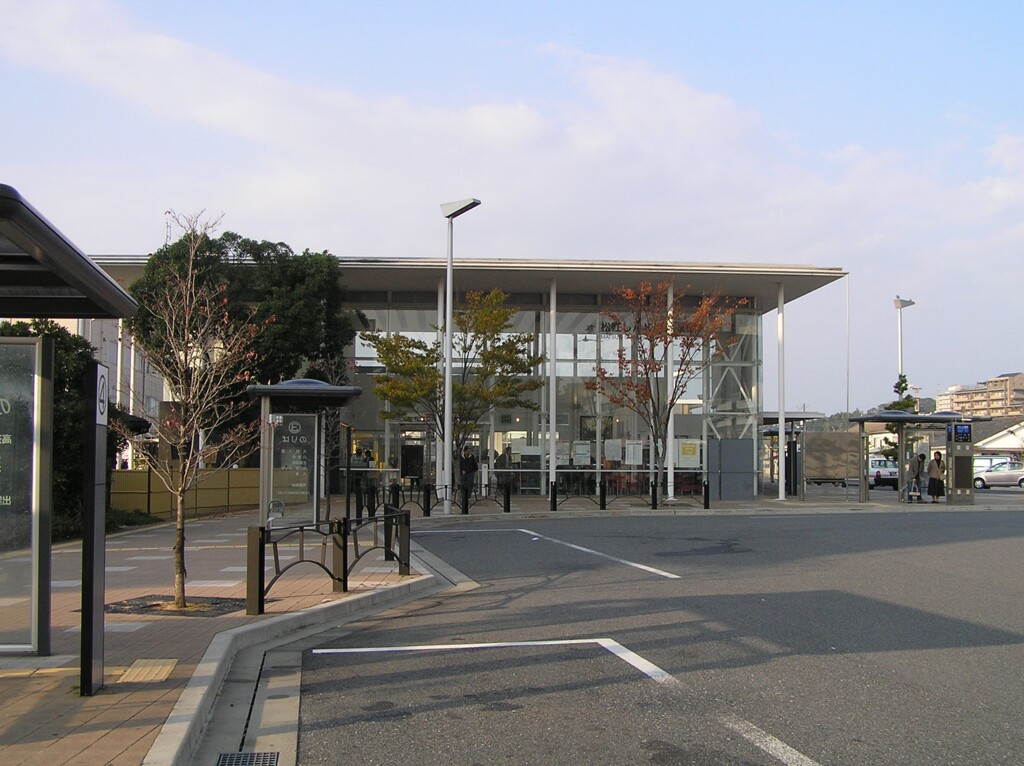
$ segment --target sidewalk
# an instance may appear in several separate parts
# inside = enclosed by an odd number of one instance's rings
[[[173,594],[172,525],[149,527],[108,537],[106,549],[105,688],[93,697],[80,697],[81,545],[60,545],[53,550],[52,597],[52,657],[0,657],[0,760],[4,765],[117,764],[136,766],[142,763],[215,636],[233,628],[276,620],[323,604],[360,601],[359,597],[416,580],[416,575],[404,579],[397,574],[397,562],[384,562],[380,550],[366,556],[352,576],[349,594],[332,593],[331,582],[322,570],[311,564],[298,566],[284,575],[268,594],[267,614],[256,618],[244,614],[246,547],[246,527],[257,522],[255,512],[187,522],[187,594],[198,605],[202,598],[243,600],[233,610],[219,616],[181,615],[149,611],[111,612],[111,605],[151,596],[163,601]],[[296,553],[282,548],[283,559]]]
[[[131,766],[142,764],[157,740],[178,737],[161,732],[182,697],[218,682],[213,673],[196,673],[215,638],[245,626],[292,631],[300,619],[324,611],[373,606],[372,599],[384,599],[433,582],[422,566],[409,579],[398,576],[396,563],[368,555],[352,577],[350,594],[333,594],[330,581],[320,568],[307,564],[288,571],[269,593],[266,616],[248,617],[243,606],[218,616],[180,616],[166,613],[108,612],[105,617],[105,688],[93,697],[79,697],[81,553],[78,544],[53,549],[52,657],[0,657],[0,764],[13,765],[112,764]],[[220,599],[245,599],[246,528],[256,523],[255,511],[187,523],[188,597]],[[171,597],[173,581],[172,526],[160,525],[107,537],[106,604],[111,605],[148,596]],[[751,501],[714,503],[709,512],[694,498],[665,503],[657,512],[667,515],[711,514],[783,514],[941,511],[1020,510],[1024,496],[1014,493],[989,493],[971,507],[896,504],[895,493],[874,493],[869,504],[834,498],[819,498],[806,502],[763,498]],[[509,515],[491,500],[474,504],[469,515],[442,515],[436,507],[431,518],[423,518],[419,509],[413,507],[413,529],[483,519],[519,519],[573,515],[614,515],[652,512],[643,498],[618,498],[603,512],[588,498],[569,498],[552,514],[546,497],[515,498]]]

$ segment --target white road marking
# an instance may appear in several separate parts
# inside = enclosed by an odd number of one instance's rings
[[[610,638],[589,639],[541,640],[535,641],[445,644],[429,645],[413,645],[389,647],[330,648],[312,650],[313,654],[345,654],[446,651],[505,648],[528,648],[552,646],[597,645],[603,648],[657,682],[665,684],[679,683],[672,675]]]
[[[720,719],[724,725],[787,766],[821,766],[817,762],[811,759],[745,720],[733,715],[727,715]]]
[[[672,675],[610,638],[601,638],[596,641],[603,647],[620,659],[626,662],[655,681],[664,684],[678,684],[678,680]]]
[[[679,575],[638,563],[612,556],[599,551],[574,544],[555,538],[540,534],[528,529],[480,529],[466,530],[448,529],[444,530],[429,530],[415,531],[413,535],[434,534],[493,533],[498,532],[517,532],[529,535],[535,540],[540,539],[568,547],[575,550],[600,557],[631,567],[638,569],[669,579],[682,579]]]

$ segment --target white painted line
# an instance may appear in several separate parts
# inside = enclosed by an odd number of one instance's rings
[[[720,719],[724,725],[787,766],[821,766],[817,762],[811,759],[745,720],[733,715],[727,715]]]
[[[415,652],[513,648],[528,648],[554,646],[593,645],[600,646],[653,680],[663,684],[677,684],[678,680],[662,669],[610,638],[597,638],[595,639],[576,639],[509,642],[421,645],[386,647],[337,648],[312,649],[312,654],[345,654]]]
[[[247,566],[230,566],[221,569],[220,571],[226,573],[243,573],[247,572]]]
[[[83,581],[79,580],[55,580],[51,582],[51,587],[56,588],[74,588],[81,587]]]
[[[621,564],[649,572],[668,579],[682,579],[679,575],[661,570],[645,565],[619,558],[591,549],[537,533],[530,530],[523,529],[518,531],[520,531],[544,540],[569,547],[569,548],[611,560]]]
[[[597,639],[599,644],[616,656],[657,682],[664,684],[675,684],[679,681],[670,674],[612,639],[606,638]]]
[[[616,557],[588,548],[574,544],[555,538],[540,534],[528,529],[477,529],[471,530],[451,529],[443,530],[425,530],[413,532],[414,535],[429,534],[454,534],[477,533],[517,532],[529,535],[535,539],[543,540],[568,547],[575,550],[597,556],[669,579],[682,579],[679,575],[638,563]]]
[[[193,587],[205,587],[228,588],[242,585],[244,581],[230,580],[196,580],[194,581],[188,581],[186,586]]]
[[[171,560],[174,556],[169,554],[167,555],[149,555],[128,557],[126,560],[133,561],[154,561]]]
[[[312,649],[313,654],[345,654],[444,651],[476,649],[537,647],[550,646],[599,644],[598,639],[568,639],[566,640],[552,640],[509,642],[447,644],[427,645],[411,645],[388,647],[365,647]]]
[[[138,567],[132,566],[105,566],[105,572],[110,573],[124,572],[131,571]]]
[[[8,607],[23,603],[29,602],[31,598],[25,597],[0,597],[0,607]]]

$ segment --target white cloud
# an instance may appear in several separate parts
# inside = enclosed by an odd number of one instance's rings
[[[1007,131],[991,141],[985,166],[967,183],[953,184],[914,169],[907,158],[850,143],[815,157],[773,137],[757,114],[725,95],[701,92],[676,73],[658,71],[648,64],[550,46],[535,53],[570,90],[562,102],[533,103],[495,98],[458,107],[417,102],[405,94],[359,95],[355,87],[325,89],[286,79],[141,25],[119,6],[102,0],[26,3],[0,0],[5,29],[0,45],[5,77],[38,70],[88,89],[97,109],[129,114],[134,124],[109,123],[109,142],[98,139],[76,164],[56,163],[41,146],[35,154],[0,159],[3,181],[16,186],[88,252],[146,252],[162,244],[163,210],[225,212],[224,226],[247,235],[343,254],[442,254],[440,201],[479,196],[486,206],[459,226],[463,253],[515,257],[580,257],[800,263],[845,267],[855,273],[854,312],[868,339],[892,336],[891,294],[920,290],[945,296],[948,285],[975,285],[971,259],[981,255],[995,268],[1015,268],[1024,238],[1018,215],[1024,198],[1024,137]],[[918,321],[932,327],[942,321],[945,297],[929,301],[919,292]],[[976,311],[1010,298],[1010,282],[992,287]],[[854,355],[863,364],[878,353],[877,340],[859,341]],[[833,314],[811,324],[842,336],[842,317]],[[77,121],[67,114],[66,141],[77,141]],[[27,144],[32,118],[7,129],[24,131]],[[908,362],[925,347],[909,343]],[[908,340],[916,321],[908,316]]]

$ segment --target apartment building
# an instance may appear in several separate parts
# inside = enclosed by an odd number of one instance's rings
[[[936,397],[936,406],[938,411],[955,411],[972,417],[977,416],[1000,417],[1016,415],[1024,415],[1024,372],[1002,374],[972,387],[955,385]]]

